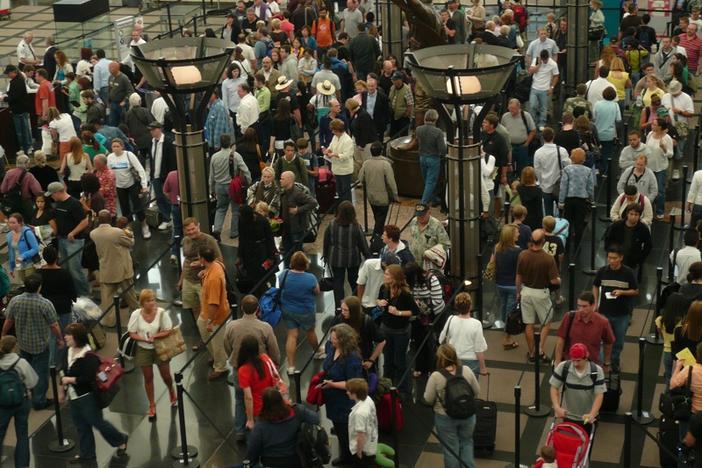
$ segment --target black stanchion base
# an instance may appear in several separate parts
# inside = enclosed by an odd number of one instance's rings
[[[584,269],[583,268],[582,273],[586,275],[593,276],[597,274],[598,270],[594,269]]]
[[[637,415],[636,413],[632,415],[632,419],[636,422],[641,425],[646,425],[651,424],[654,420],[655,422],[655,418],[651,417],[649,412],[644,411],[643,410],[641,415]]]
[[[538,410],[534,405],[528,407],[524,409],[524,412],[527,416],[540,418],[548,416],[551,412],[551,408],[547,407],[547,406],[542,404]]]
[[[71,450],[75,447],[75,442],[68,438],[64,438],[61,445],[57,440],[52,442],[48,444],[49,451],[56,453],[62,453],[67,452]]]
[[[197,459],[198,451],[196,447],[189,445],[187,446],[188,456],[188,462],[187,466],[196,468],[201,465]],[[185,466],[183,459],[183,451],[180,445],[170,451],[171,457],[175,460],[173,466]]]
[[[646,342],[651,345],[663,345],[664,343],[663,338],[660,336],[656,336],[655,334],[651,334],[646,338]]]

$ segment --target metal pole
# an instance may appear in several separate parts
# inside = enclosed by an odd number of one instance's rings
[[[680,223],[679,228],[681,231],[684,230],[685,222],[684,223],[685,213],[685,199],[688,171],[688,166],[684,164],[683,169],[681,183],[681,206]]]
[[[514,447],[514,468],[520,468],[520,443],[521,435],[520,416],[520,412],[521,388],[519,384],[514,387],[514,398],[515,396],[514,405],[515,422]]]
[[[202,0],[201,4],[202,6],[203,22],[206,26],[207,22],[206,17],[207,17],[206,6],[205,0]]]
[[[534,372],[534,387],[535,391],[534,404],[524,410],[525,414],[532,417],[546,417],[551,411],[548,406],[541,407],[540,380],[540,351],[535,351]],[[540,347],[540,343],[541,335],[540,331],[534,331],[534,340],[536,348]]]
[[[693,174],[698,170],[699,148],[699,142],[700,132],[699,121],[698,126],[695,128],[694,139],[693,141],[695,142],[693,149]]]
[[[394,462],[396,467],[400,467],[399,447],[400,447],[398,431],[395,425],[396,419],[396,415],[397,395],[398,391],[396,387],[391,387],[391,420],[390,425],[391,431],[393,435],[393,442],[395,451],[394,458]]]
[[[509,224],[510,204],[510,202],[509,201],[505,201],[503,205],[504,219],[504,224]]]
[[[364,232],[367,236],[369,233],[368,223],[368,219],[367,204],[368,206],[367,191],[366,182],[364,180],[363,185],[363,208],[364,228]]]
[[[476,297],[476,301],[477,319],[483,324],[483,329],[487,329],[492,327],[494,325],[490,321],[485,318],[483,302],[483,294],[482,257],[482,253],[478,253],[476,256],[477,267],[477,276],[476,280],[477,284]]]
[[[293,377],[295,385],[295,398],[297,403],[302,403],[301,390],[301,374],[300,370],[296,370],[293,375]]]
[[[591,235],[590,258],[590,269],[583,269],[583,273],[590,275],[594,275],[597,273],[597,269],[595,268],[596,246],[597,242],[596,231],[597,216],[596,213],[597,204],[593,202],[591,206]]]
[[[613,161],[611,157],[607,157],[607,172],[606,177],[607,175],[606,196],[607,194],[606,201],[606,208],[605,217],[609,217],[610,209],[611,211],[612,189],[612,180],[614,176],[613,173]]]
[[[661,291],[663,271],[663,267],[656,267],[656,284],[655,307],[656,313],[654,319],[661,314],[660,301],[661,303]],[[658,327],[654,324],[653,328],[654,332],[647,337],[646,342],[652,345],[662,345],[663,341],[659,333]]]
[[[669,218],[669,225],[670,227],[669,232],[669,252],[673,252],[675,248],[675,216],[671,214]],[[674,282],[674,273],[675,265],[669,259],[668,263],[669,267],[668,275],[668,279],[669,283]]]
[[[459,89],[458,80],[455,72],[453,66],[449,66],[448,75],[452,83],[452,89],[454,93],[454,104],[458,128],[458,146],[457,151],[459,175],[459,211],[460,215],[459,234],[460,238],[459,247],[460,254],[459,258],[461,262],[460,269],[460,276],[461,280],[466,280],[464,260],[466,251],[465,228],[466,230],[465,221],[466,215],[464,177],[465,170],[463,158],[464,156],[463,150],[464,140],[464,126],[459,97],[457,94]],[[481,276],[480,268],[478,268],[478,276]]]
[[[168,31],[169,29],[169,37],[173,37],[172,19],[171,12],[171,3],[167,3],[166,5],[167,13]]]
[[[180,463],[186,466],[193,464],[193,466],[198,467],[199,463],[196,459],[198,452],[197,448],[193,446],[188,446],[187,441],[184,401],[183,377],[182,373],[175,373],[175,379],[178,403],[178,410],[180,437],[181,447],[175,447],[170,453],[172,458],[180,461]]]
[[[120,309],[120,296],[116,294],[113,297],[113,306],[116,319],[116,329],[118,344],[122,334],[121,312]],[[120,364],[123,368],[125,373],[129,373],[135,370],[129,361],[127,361],[121,351],[118,355],[118,359]]]
[[[570,262],[568,267],[569,287],[569,310],[575,310],[576,305],[575,290],[575,264]]]
[[[642,425],[650,424],[654,420],[647,411],[643,410],[644,375],[644,355],[646,343],[646,339],[640,336],[638,341],[639,347],[639,365],[638,370],[637,393],[637,397],[636,414],[632,417],[636,422]]]
[[[632,433],[632,426],[633,416],[631,412],[626,413],[624,442],[623,447],[624,451],[623,456],[623,461],[622,468],[631,468],[631,455]]]
[[[50,372],[52,391],[54,398],[53,404],[55,413],[56,423],[57,441],[49,443],[48,447],[51,452],[60,453],[66,452],[72,450],[76,444],[72,440],[65,437],[64,436],[61,413],[60,409],[58,396],[57,375],[56,367],[53,364],[50,368]]]

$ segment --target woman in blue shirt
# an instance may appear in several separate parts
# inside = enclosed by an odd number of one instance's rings
[[[316,352],[315,357],[319,359],[324,359],[324,353],[317,351],[319,344],[315,331],[316,296],[321,293],[315,276],[307,271],[310,261],[303,252],[299,251],[293,254],[290,261],[290,269],[283,271],[279,278],[281,294],[281,306],[283,318],[288,330],[286,342],[287,372],[291,375],[295,370],[295,359],[299,329],[305,330],[307,340]]]
[[[23,284],[26,277],[35,273],[35,263],[33,259],[39,252],[39,244],[32,228],[24,224],[24,220],[22,215],[18,213],[12,213],[8,219],[8,226],[10,230],[7,235],[8,257],[10,275],[20,284]]]
[[[615,140],[617,136],[617,125],[622,119],[620,107],[615,100],[617,96],[616,90],[611,87],[607,87],[603,92],[604,99],[597,102],[594,107],[593,112],[593,119],[601,145],[601,165],[600,170],[604,168],[603,164],[609,157],[613,159],[616,145]]]
[[[323,369],[325,373],[324,380],[319,384],[323,391],[327,417],[332,421],[337,436],[339,440],[339,457],[331,462],[335,466],[351,464],[353,459],[349,449],[348,418],[354,403],[348,396],[346,389],[346,380],[362,377],[362,366],[360,354],[357,343],[359,338],[353,328],[345,323],[333,326],[330,332],[330,340],[327,344],[327,355],[323,364]]]

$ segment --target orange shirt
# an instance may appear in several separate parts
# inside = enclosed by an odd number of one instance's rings
[[[223,265],[216,261],[209,265],[204,272],[202,280],[201,301],[201,315],[204,320],[211,320],[214,325],[217,326],[226,321],[230,313],[230,307],[227,299],[226,286],[226,282]],[[218,309],[214,315],[210,314],[209,306],[216,305]]]
[[[317,42],[318,47],[331,47],[333,43],[334,25],[329,18],[323,19],[319,18],[314,21],[312,29],[312,34],[315,38]]]
[[[35,111],[37,116],[42,116],[43,110],[42,103],[43,99],[48,99],[48,107],[56,107],[55,95],[50,82],[46,79],[39,87],[35,96]]]

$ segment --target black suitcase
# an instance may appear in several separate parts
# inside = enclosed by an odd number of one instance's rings
[[[672,419],[667,418],[664,416],[661,417],[659,425],[658,440],[660,447],[664,447],[668,449],[673,454],[671,454],[659,448],[659,460],[662,468],[677,468],[677,457],[673,457],[672,455],[677,453],[677,449],[680,440],[679,429],[679,423]]]
[[[602,405],[600,411],[606,413],[616,413],[618,409],[622,390],[621,391],[620,375],[617,373],[611,373],[605,380],[607,389],[603,397]]]
[[[331,209],[336,200],[336,182],[333,178],[324,182],[317,181],[316,192],[317,199],[319,206],[319,211],[320,215],[329,214],[334,214],[334,210]]]
[[[476,413],[476,422],[473,436],[475,456],[479,458],[488,458],[492,456],[495,450],[497,423],[497,406],[495,402],[489,400],[489,396],[490,378],[488,373],[487,380],[487,387],[486,400],[475,399]]]

